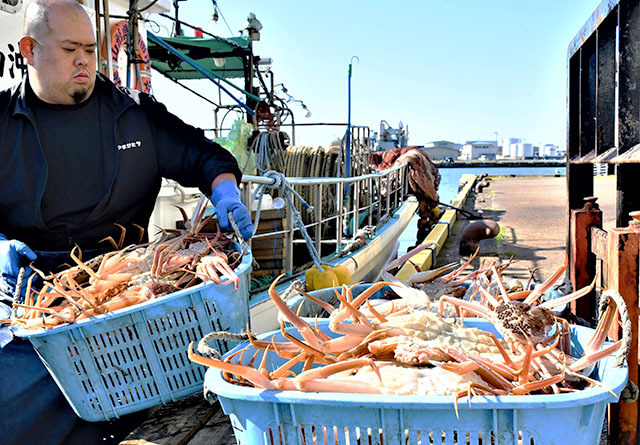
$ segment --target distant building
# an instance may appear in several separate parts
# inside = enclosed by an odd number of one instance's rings
[[[516,152],[515,146],[520,143],[522,143],[522,140],[518,138],[504,138],[502,148],[502,156],[508,158],[515,157],[515,150]]]
[[[541,147],[540,154],[540,156],[546,158],[554,158],[558,157],[558,147],[557,147],[553,144],[546,144]]]
[[[497,145],[496,141],[469,141],[463,145],[460,154],[459,159],[464,160],[473,160],[477,159],[484,160],[495,160],[497,155]]]
[[[512,145],[511,150],[511,157],[517,159],[530,159],[534,157],[533,144],[529,143],[520,142]]]
[[[563,156],[562,150],[553,144],[542,144],[534,145],[530,143],[525,143],[522,139],[516,138],[503,138],[502,156],[506,158],[517,159],[546,158],[558,158]]]
[[[453,159],[453,160],[457,159],[460,153],[461,144],[457,144],[449,141],[432,141],[434,142],[427,143],[422,150],[428,155],[431,160],[445,160],[449,158]]]

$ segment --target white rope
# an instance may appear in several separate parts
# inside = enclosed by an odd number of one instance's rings
[[[623,340],[622,346],[618,352],[613,366],[619,368],[625,366],[628,354],[631,344],[632,331],[631,322],[626,303],[619,293],[612,289],[602,292],[600,298],[598,308],[598,319],[602,319],[601,318],[607,305],[613,300],[617,307],[622,322]],[[620,396],[620,400],[624,402],[631,403],[635,402],[638,398],[640,392],[637,385],[632,381],[628,379],[627,383]]]
[[[252,142],[252,149],[255,154],[256,166],[259,176],[271,169],[281,171],[285,169],[285,163],[283,155],[284,151],[280,139],[280,132],[260,132]]]
[[[598,319],[601,319],[604,312],[610,301],[613,300],[617,307],[622,322],[623,340],[622,346],[617,355],[614,365],[616,367],[620,367],[624,366],[631,344],[632,329],[629,315],[626,304],[620,294],[616,290],[610,289],[603,292],[600,297],[598,308]]]
[[[19,273],[16,284],[13,297],[13,302],[11,314],[12,319],[16,317],[17,308],[16,304],[20,301],[19,300],[21,293],[22,282],[24,277],[25,272],[25,268],[21,266]]]
[[[199,353],[214,359],[221,360],[222,358],[219,350],[211,347],[207,343],[212,340],[235,341],[244,341],[249,340],[249,334],[245,333],[236,334],[224,331],[214,331],[204,336],[198,343],[196,348]]]
[[[295,207],[293,198],[297,198],[302,204],[306,208],[307,212],[313,211],[313,207],[308,204],[294,189],[288,182],[284,174],[273,170],[269,170],[263,175],[275,181],[271,184],[260,184],[256,189],[252,198],[258,200],[254,225],[254,236],[257,231],[260,215],[262,199],[265,193],[267,193],[267,189],[274,189],[279,190],[281,194],[286,200],[291,210],[295,226],[298,227],[307,245],[309,252],[316,267],[322,272],[325,272],[321,265],[321,258],[308,234],[300,213]]]

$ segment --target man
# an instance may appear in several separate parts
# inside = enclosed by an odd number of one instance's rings
[[[103,253],[106,246],[99,241],[109,236],[119,237],[117,223],[127,228],[127,243],[135,242],[139,233],[135,226],[147,227],[163,177],[174,179],[186,186],[195,186],[211,197],[222,229],[231,229],[227,215],[230,211],[246,239],[253,233],[249,210],[240,202],[237,184],[241,177],[236,161],[229,152],[205,138],[202,131],[187,125],[147,95],[127,93],[96,72],[96,41],[90,18],[81,6],[72,0],[33,0],[26,8],[24,36],[20,42],[20,50],[28,65],[27,75],[20,85],[0,93],[0,294],[0,319],[9,318],[11,299],[20,268],[35,260],[35,266],[48,272],[69,261],[68,253],[77,244],[82,250],[84,259]],[[78,419],[73,413],[29,344],[12,338],[6,327],[0,329],[0,440],[4,443],[96,443],[102,439],[70,433]]]

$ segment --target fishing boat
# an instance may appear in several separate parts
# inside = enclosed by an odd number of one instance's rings
[[[297,146],[295,142],[295,124],[292,110],[273,92],[273,66],[268,71],[261,69],[261,58],[253,54],[251,36],[255,31],[248,30],[245,37],[226,39],[215,36],[191,37],[150,37],[149,50],[152,65],[159,73],[176,81],[207,78],[228,90],[240,91],[246,100],[237,100],[224,108],[242,112],[242,122],[252,122],[256,130],[249,139],[250,155],[256,155],[255,173],[249,168],[245,169],[243,180],[244,202],[254,210],[258,230],[250,242],[256,263],[253,271],[250,301],[252,330],[262,332],[277,328],[277,311],[265,290],[275,277],[285,274],[281,291],[312,266],[328,267],[345,266],[350,282],[370,281],[377,277],[382,265],[398,253],[397,239],[407,226],[418,205],[417,200],[409,195],[407,176],[409,168],[405,163],[380,172],[371,167],[369,158],[374,148],[370,130],[362,126],[351,126],[341,145],[326,148]],[[255,192],[265,187],[273,187],[276,180],[281,183],[260,201]],[[253,165],[253,161],[241,153],[240,165]],[[232,79],[241,79],[244,88],[231,86]],[[253,59],[253,69],[234,71],[233,67],[250,66]],[[259,93],[252,95],[247,91],[255,91],[254,80],[259,84]],[[200,58],[193,59],[183,54],[196,54],[199,47]],[[214,60],[225,59],[224,65],[219,68]],[[220,134],[225,130],[216,128],[214,134]]]
[[[410,193],[408,164],[398,164],[379,172],[371,165],[370,154],[377,149],[372,130],[365,126],[345,124],[345,135],[339,145],[324,148],[296,146],[296,118],[287,101],[274,92],[273,68],[269,60],[254,53],[253,43],[259,39],[261,24],[252,16],[240,37],[223,38],[181,21],[174,3],[173,11],[169,1],[138,1],[133,9],[128,1],[84,1],[83,5],[94,20],[98,38],[103,44],[98,46],[99,69],[118,84],[153,93],[153,77],[162,76],[195,98],[214,105],[210,136],[236,154],[244,174],[242,183],[243,199],[258,222],[257,232],[249,242],[255,259],[251,280],[250,315],[253,331],[262,332],[277,328],[276,310],[265,291],[275,277],[284,274],[281,287],[285,288],[314,265],[321,270],[343,265],[349,282],[370,281],[378,276],[381,266],[397,254],[399,237],[417,210],[418,202]],[[0,57],[7,61],[0,75],[0,89],[19,81],[26,70],[17,43],[22,33],[24,2],[20,0],[1,0],[0,21],[3,30]],[[192,212],[199,196],[198,189],[187,189],[167,180],[161,190],[149,228],[151,235],[160,227],[172,227],[181,219],[175,205]],[[162,36],[145,29],[146,17],[169,21],[173,30],[171,35]],[[190,85],[190,81],[208,79],[218,91],[218,100],[212,100]],[[231,125],[224,119],[230,112],[242,117]],[[180,117],[181,109],[170,109]],[[264,192],[259,199],[255,192]]]

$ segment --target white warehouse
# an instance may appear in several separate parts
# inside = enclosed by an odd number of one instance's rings
[[[491,160],[496,159],[497,151],[497,146],[496,141],[469,141],[463,145],[458,159],[463,160],[476,160],[474,159]]]

